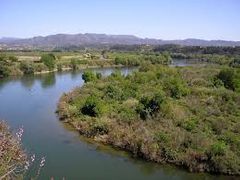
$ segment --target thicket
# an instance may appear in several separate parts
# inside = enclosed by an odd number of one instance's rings
[[[240,95],[237,88],[232,84],[239,83],[239,78],[240,72],[236,69],[228,69],[216,66],[173,68],[165,66],[146,64],[137,71],[127,76],[123,76],[119,71],[114,73],[110,76],[101,79],[93,78],[82,87],[62,96],[58,108],[60,118],[70,123],[84,135],[114,146],[127,150],[140,157],[160,163],[167,162],[186,167],[191,171],[201,172],[203,171],[215,173],[232,174],[240,174]]]

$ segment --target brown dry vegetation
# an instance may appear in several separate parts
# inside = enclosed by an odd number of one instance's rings
[[[21,144],[19,140],[11,134],[9,128],[4,121],[0,121],[0,179],[11,179],[15,177],[16,178],[15,174],[14,174],[18,168],[23,166],[25,164],[26,156],[24,152],[23,152],[21,148]]]

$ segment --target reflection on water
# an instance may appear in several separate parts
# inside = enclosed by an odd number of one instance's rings
[[[34,85],[36,79],[35,79],[34,75],[31,75],[27,76],[22,76],[20,79],[20,81],[23,87],[25,87],[27,89],[31,89]]]
[[[41,83],[42,87],[44,88],[48,88],[53,86],[54,84],[55,86],[56,80],[55,73],[50,73],[41,75],[42,76]]]
[[[71,71],[71,76],[72,80],[74,80],[78,77],[79,71],[75,70],[73,71]]]
[[[14,130],[22,126],[24,127],[23,145],[30,154],[35,154],[38,159],[45,155],[46,159],[46,164],[39,179],[50,179],[51,176],[58,180],[64,178],[69,179],[134,179],[140,180],[146,179],[222,179],[227,177],[218,177],[205,174],[193,174],[168,165],[161,165],[132,158],[130,154],[123,151],[120,151],[104,145],[94,143],[90,140],[82,137],[70,127],[60,122],[55,113],[58,101],[63,92],[67,92],[77,86],[82,86],[84,83],[82,79],[82,71],[66,72],[47,74],[32,76],[24,76],[20,78],[8,78],[0,80],[0,119],[6,120]],[[105,69],[95,69],[94,71],[102,73],[104,77],[112,73],[114,69],[107,68]],[[132,69],[126,68],[120,69],[125,75],[132,71]]]

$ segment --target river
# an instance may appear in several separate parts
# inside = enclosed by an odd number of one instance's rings
[[[214,176],[202,173],[198,174],[194,174],[170,165],[161,165],[133,158],[126,152],[114,149],[108,146],[92,143],[90,140],[80,137],[78,133],[60,122],[55,112],[56,110],[58,101],[63,92],[67,92],[77,86],[82,86],[84,82],[81,77],[82,71],[76,72],[66,72],[13,78],[9,78],[0,80],[0,118],[6,121],[10,125],[11,129],[15,130],[23,126],[24,130],[23,141],[23,146],[29,154],[36,154],[36,163],[31,167],[31,171],[26,175],[25,179],[28,179],[36,174],[41,157],[46,157],[46,163],[42,170],[39,179],[50,179],[52,176],[55,179],[83,179],[115,179],[129,179],[133,180],[150,179],[214,179],[225,178],[222,176]],[[94,70],[108,76],[114,69],[108,68]],[[121,70],[124,74],[128,74],[133,69],[123,68]]]

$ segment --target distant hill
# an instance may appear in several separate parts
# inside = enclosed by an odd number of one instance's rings
[[[0,43],[9,43],[14,41],[19,40],[19,38],[5,37],[1,38],[0,39]]]
[[[158,39],[140,38],[136,36],[130,35],[115,35],[97,34],[87,33],[85,34],[60,34],[45,36],[46,37],[40,36],[26,39],[8,38],[4,38],[0,39],[0,44],[5,44],[9,46],[38,47],[65,47],[69,46],[100,45],[115,45],[119,44],[126,45],[137,45],[144,44],[155,45],[174,44],[188,46],[240,46],[240,41],[235,41],[213,40],[210,41],[206,40],[196,39],[174,40],[162,40]]]

